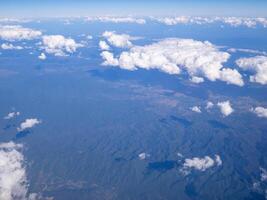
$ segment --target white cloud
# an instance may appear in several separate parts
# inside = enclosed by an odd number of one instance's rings
[[[15,117],[20,115],[20,112],[11,112],[7,114],[8,115],[3,118],[6,119],[8,119],[6,120],[11,119]]]
[[[219,166],[222,165],[222,161],[219,155],[215,155],[215,159],[210,158],[212,157],[206,156],[202,158],[196,157],[195,157],[191,159],[187,158],[184,163],[183,165],[183,169],[182,170],[187,173],[188,173],[188,170],[193,169],[201,171],[205,171],[210,168],[215,166]]]
[[[45,35],[47,36],[43,36],[42,40],[43,48],[46,52],[50,54],[54,54],[56,56],[65,56],[68,54],[66,53],[71,53],[75,52],[77,48],[81,47],[84,45],[74,42],[76,41],[70,38],[65,38],[64,36],[60,35]]]
[[[27,119],[19,125],[21,126],[16,129],[19,131],[24,131],[26,129],[34,127],[36,125],[40,124],[41,122],[41,121],[35,118],[29,118],[31,119]]]
[[[91,40],[93,39],[93,36],[92,35],[88,35],[87,34],[86,39]]]
[[[206,109],[210,109],[215,105],[213,103],[209,101],[208,103],[207,101]]]
[[[117,57],[113,57],[113,65],[114,67],[116,62],[120,68],[130,70],[135,70],[139,68],[146,69],[156,69],[169,74],[179,74],[182,69],[186,71],[192,79],[191,80],[196,82],[200,82],[204,80],[203,78],[213,81],[219,80],[224,81],[230,84],[241,86],[244,84],[241,76],[238,71],[227,68],[223,68],[222,64],[228,60],[231,55],[226,52],[219,51],[219,49],[208,41],[203,42],[190,39],[168,38],[152,44],[143,46],[132,46],[129,51],[124,51]],[[109,64],[106,60],[104,63]]]
[[[109,50],[110,48],[110,47],[106,42],[101,40],[99,43],[99,48],[102,50]]]
[[[132,45],[132,44],[130,40],[134,39],[135,38],[130,38],[132,37],[126,34],[116,34],[115,32],[111,31],[106,31],[101,35],[105,38],[106,38],[109,43],[114,46],[117,47],[124,48],[133,46]]]
[[[140,153],[138,156],[140,160],[144,160],[149,157],[150,157],[150,154],[146,153],[142,152],[144,153]]]
[[[225,116],[229,116],[233,111],[234,113],[234,110],[231,106],[230,101],[225,101],[223,102],[218,102],[217,105],[220,109],[220,110],[224,117]]]
[[[46,55],[43,53],[42,53],[37,57],[41,60],[45,60],[46,59]]]
[[[113,53],[111,53],[107,51],[103,51],[101,54],[102,57],[104,61],[103,64],[104,65],[117,66],[118,64],[118,60],[114,58],[114,57]]]
[[[199,106],[195,106],[190,109],[194,112],[201,113],[201,110]]]
[[[35,39],[41,36],[42,34],[42,32],[40,31],[28,28],[26,28],[19,26],[0,26],[0,38],[4,40],[12,41],[19,40],[30,40]]]
[[[228,84],[238,85],[239,86],[243,86],[244,84],[244,80],[243,82],[242,75],[235,69],[225,68],[221,70],[220,76],[220,80],[224,81]]]
[[[26,200],[27,190],[27,185],[26,174],[25,169],[23,165],[24,158],[23,156],[19,151],[22,147],[22,145],[18,144],[13,143],[15,142],[9,142],[7,143],[1,143],[0,146],[0,199],[3,200],[13,200],[15,199]]]
[[[229,52],[234,53],[238,51],[241,52],[254,54],[267,55],[267,52],[263,51],[256,50],[250,49],[236,48],[231,48],[227,50]]]
[[[7,50],[13,50],[11,49],[20,50],[24,48],[20,46],[15,46],[12,44],[7,43],[3,43],[1,46],[2,49]]]
[[[199,84],[197,83],[200,83],[204,82],[204,79],[201,77],[194,76],[190,79],[191,81],[191,82]]]
[[[267,172],[264,168],[260,168],[261,174],[261,180],[262,182],[267,181]]]
[[[100,16],[98,17],[89,17],[85,20],[90,21],[95,21],[104,22],[121,23],[130,23],[145,24],[146,22],[146,20],[141,18],[127,17],[120,17],[104,16]]]
[[[258,117],[262,117],[267,118],[267,108],[261,107],[257,107],[253,109],[252,107],[251,111],[254,112]]]
[[[152,18],[151,19],[163,24],[167,25],[186,24],[197,24],[199,25],[213,23],[220,23],[227,24],[233,27],[245,26],[246,27],[250,28],[254,28],[258,25],[260,25],[264,27],[267,27],[267,19],[265,18],[259,18],[239,17],[204,17],[182,16],[179,16],[175,17]]]
[[[255,74],[250,76],[250,81],[252,82],[256,82],[262,84],[267,84],[267,56],[254,56],[256,57],[245,58],[241,58],[236,61],[237,65],[244,70],[249,70],[254,72]]]

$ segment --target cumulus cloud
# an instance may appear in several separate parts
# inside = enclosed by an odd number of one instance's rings
[[[204,79],[201,77],[194,76],[190,79],[191,81],[191,82],[199,84],[197,83],[200,83],[204,82]]]
[[[13,49],[17,50],[21,50],[24,48],[20,46],[15,46],[12,44],[7,43],[3,43],[1,46],[2,49],[7,50],[12,50]]]
[[[233,69],[225,68],[221,70],[220,76],[220,80],[224,81],[228,84],[232,84],[240,86],[243,86],[244,84],[244,82],[242,78],[242,75],[235,69]]]
[[[130,23],[145,24],[146,22],[146,20],[141,18],[127,17],[120,17],[104,16],[99,16],[97,17],[89,17],[85,20],[90,21],[96,21],[103,22],[120,23]]]
[[[262,84],[267,84],[267,56],[254,56],[256,57],[245,58],[241,58],[236,61],[236,63],[238,66],[244,70],[248,70],[254,72],[255,74],[250,76],[250,81],[252,82],[256,82]]]
[[[201,113],[201,110],[199,106],[195,106],[190,109],[194,112]]]
[[[46,52],[46,53],[53,54],[56,56],[65,56],[69,53],[73,53],[76,52],[76,49],[83,46],[84,45],[74,42],[76,41],[70,38],[65,38],[64,36],[60,35],[45,35],[47,36],[43,36],[42,40],[43,48]]]
[[[234,110],[231,106],[230,101],[226,101],[222,102],[218,102],[217,105],[219,108],[224,117],[229,116],[233,111],[234,113]]]
[[[116,47],[124,48],[131,47],[132,45],[131,41],[129,41],[135,38],[133,38],[129,35],[125,34],[117,34],[116,32],[112,31],[105,31],[102,35],[103,37],[107,39],[108,42],[112,45]]]
[[[29,118],[31,119],[27,119],[19,125],[21,126],[16,129],[19,131],[24,131],[26,129],[34,127],[36,125],[40,124],[41,122],[41,121],[35,118]]]
[[[257,108],[252,108],[251,111],[253,112],[259,117],[267,118],[267,108],[261,107],[255,107]]]
[[[188,170],[193,169],[201,171],[205,171],[210,168],[215,166],[219,166],[222,165],[222,161],[219,155],[215,155],[215,157],[213,160],[210,156],[206,156],[202,158],[196,157],[189,159],[190,158],[185,159],[183,166],[183,170],[186,172],[188,172]]]
[[[111,53],[107,51],[103,51],[101,54],[102,57],[104,61],[103,64],[104,65],[117,66],[118,64],[118,60],[114,58],[114,57],[113,53]]]
[[[11,112],[7,114],[4,118],[4,119],[9,120],[7,119],[11,119],[15,117],[20,115],[20,112]]]
[[[102,50],[109,50],[110,48],[110,47],[106,42],[101,40],[99,43],[99,48]]]
[[[0,38],[4,40],[12,41],[19,40],[30,40],[38,38],[42,35],[42,32],[40,31],[28,28],[25,28],[21,26],[0,26]]]
[[[213,108],[214,104],[213,103],[209,101],[208,103],[207,101],[206,109],[210,109]]]
[[[149,156],[150,158],[150,154],[146,153],[142,152],[144,153],[140,153],[138,156],[140,160],[144,160],[148,158]]]
[[[21,154],[19,150],[23,147],[19,144],[15,144],[14,142],[9,142],[7,143],[1,143],[0,146],[0,199],[3,200],[8,200],[19,199],[24,200],[26,199],[27,191],[27,185],[26,174],[25,169],[23,165],[24,158],[22,154]]]
[[[156,69],[169,74],[179,74],[181,70],[185,70],[187,72],[194,82],[202,82],[205,78],[211,81],[221,80],[231,84],[241,86],[244,84],[241,75],[238,71],[227,68],[223,68],[223,63],[229,60],[230,54],[221,51],[214,45],[207,41],[203,42],[190,39],[168,38],[152,44],[143,46],[133,46],[127,51],[123,51],[119,56],[112,59],[113,66],[118,66],[123,69],[131,70],[135,70],[139,68],[146,69]],[[104,64],[108,65],[109,61],[105,60]],[[119,47],[124,45],[115,45]]]
[[[45,60],[46,59],[46,55],[43,53],[42,53],[37,57],[41,60]]]

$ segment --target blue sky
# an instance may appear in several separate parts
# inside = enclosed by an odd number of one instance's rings
[[[266,0],[222,0],[220,1],[210,0],[145,0],[90,0],[0,0],[0,16],[17,17],[42,17],[65,16],[104,15],[102,14],[115,15],[125,15],[129,14],[136,15],[207,15],[232,16],[266,16],[267,2]]]

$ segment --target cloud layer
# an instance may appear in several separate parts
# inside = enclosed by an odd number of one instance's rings
[[[40,31],[28,28],[25,28],[21,26],[0,26],[0,38],[4,40],[10,41],[23,40],[30,40],[38,38],[42,35],[42,32]]]
[[[96,21],[103,22],[120,23],[130,23],[145,24],[146,22],[146,20],[141,18],[129,17],[120,17],[104,16],[99,16],[97,17],[88,17],[87,16],[86,21]]]
[[[191,78],[192,81],[198,83],[203,82],[205,78],[211,81],[221,80],[229,84],[235,84],[233,85],[243,86],[244,84],[241,74],[237,70],[228,68],[223,68],[223,64],[230,58],[230,54],[221,51],[214,45],[207,41],[203,42],[190,39],[168,38],[152,44],[143,46],[133,46],[127,51],[123,51],[120,55],[116,57],[111,53],[107,53],[101,54],[104,60],[104,65],[108,65],[117,66],[123,69],[130,70],[135,70],[139,68],[146,69],[156,69],[169,74],[180,74],[181,70],[186,71]],[[129,36],[120,43],[115,43],[116,39],[111,39],[113,31],[105,34],[108,40],[113,45],[119,47],[131,46],[129,40]]]
[[[249,28],[253,28],[257,26],[258,25],[265,27],[267,27],[267,19],[265,18],[257,17],[259,18],[239,17],[204,17],[182,16],[178,16],[176,17],[164,17],[158,18],[152,17],[151,19],[169,26],[179,24],[198,24],[198,25],[214,23],[220,23],[229,25],[233,27],[244,26]]]

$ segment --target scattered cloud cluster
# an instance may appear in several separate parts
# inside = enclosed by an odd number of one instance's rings
[[[267,108],[262,107],[258,106],[260,107],[252,108],[251,111],[253,112],[259,117],[267,118]]]
[[[4,40],[10,41],[23,40],[30,40],[38,38],[42,35],[42,33],[41,31],[28,28],[25,28],[21,26],[16,25],[16,26],[7,25],[5,26],[0,26],[0,38]]]
[[[129,17],[120,17],[104,16],[99,16],[97,17],[88,17],[87,16],[86,21],[96,21],[103,22],[120,23],[130,23],[145,24],[146,22],[146,20],[141,18]]]
[[[33,127],[41,123],[41,121],[35,118],[29,118],[31,119],[27,119],[19,125],[21,126],[16,129],[20,132],[25,130],[26,129],[32,128]]]
[[[186,174],[189,173],[190,170],[193,169],[201,171],[205,171],[210,168],[213,167],[217,166],[221,166],[222,165],[222,161],[219,155],[215,155],[215,157],[214,159],[209,156],[206,156],[202,158],[198,157],[190,158],[192,159],[186,158],[183,164],[183,166],[182,171],[186,173]]]
[[[17,50],[21,50],[24,48],[20,46],[14,46],[13,44],[9,43],[3,43],[1,46],[2,49],[7,50],[13,50],[13,49]]]
[[[22,147],[22,145],[18,144],[13,143],[15,142],[9,142],[7,143],[1,143],[0,146],[0,199],[3,200],[10,200],[17,199],[26,200],[27,190],[27,185],[26,174],[25,169],[23,165],[24,158],[22,153],[19,151]]]
[[[104,52],[101,54],[104,60],[104,65],[118,66],[123,69],[130,70],[135,70],[139,68],[146,69],[156,69],[169,74],[180,74],[181,70],[186,70],[193,82],[198,83],[203,82],[205,78],[211,81],[221,80],[229,84],[235,84],[233,85],[243,86],[244,84],[241,74],[235,69],[223,68],[223,64],[230,58],[230,54],[221,51],[214,45],[207,41],[203,42],[190,39],[168,38],[152,44],[143,46],[136,46],[131,44],[129,40],[130,36],[125,35],[118,40],[117,35],[114,40],[114,32],[105,32],[105,35],[110,43],[115,46],[126,47],[126,46],[130,47],[129,51],[123,51],[117,58],[111,53]]]
[[[236,61],[236,63],[238,66],[244,70],[248,70],[254,72],[255,74],[250,76],[250,81],[252,82],[256,82],[262,84],[267,84],[267,56],[254,56],[256,57],[245,58],[241,58]]]
[[[218,102],[217,105],[219,108],[224,117],[228,116],[234,112],[234,110],[231,106],[230,101],[225,101],[223,102]]]
[[[245,26],[249,28],[253,28],[259,25],[264,26],[262,27],[267,27],[267,18],[263,18],[259,17],[258,18],[238,17],[203,17],[183,16],[178,16],[176,17],[166,17],[158,18],[152,17],[151,19],[164,24],[167,25],[186,24],[198,24],[198,25],[214,23],[220,23],[227,24],[234,27],[243,26]]]
[[[4,118],[4,119],[9,120],[7,119],[11,119],[15,117],[20,115],[20,112],[11,112],[7,114]]]
[[[49,54],[53,54],[56,56],[67,56],[68,53],[73,53],[77,50],[76,49],[83,46],[82,44],[76,43],[74,39],[68,38],[63,37],[65,36],[59,35],[47,35],[42,37],[42,48]]]

